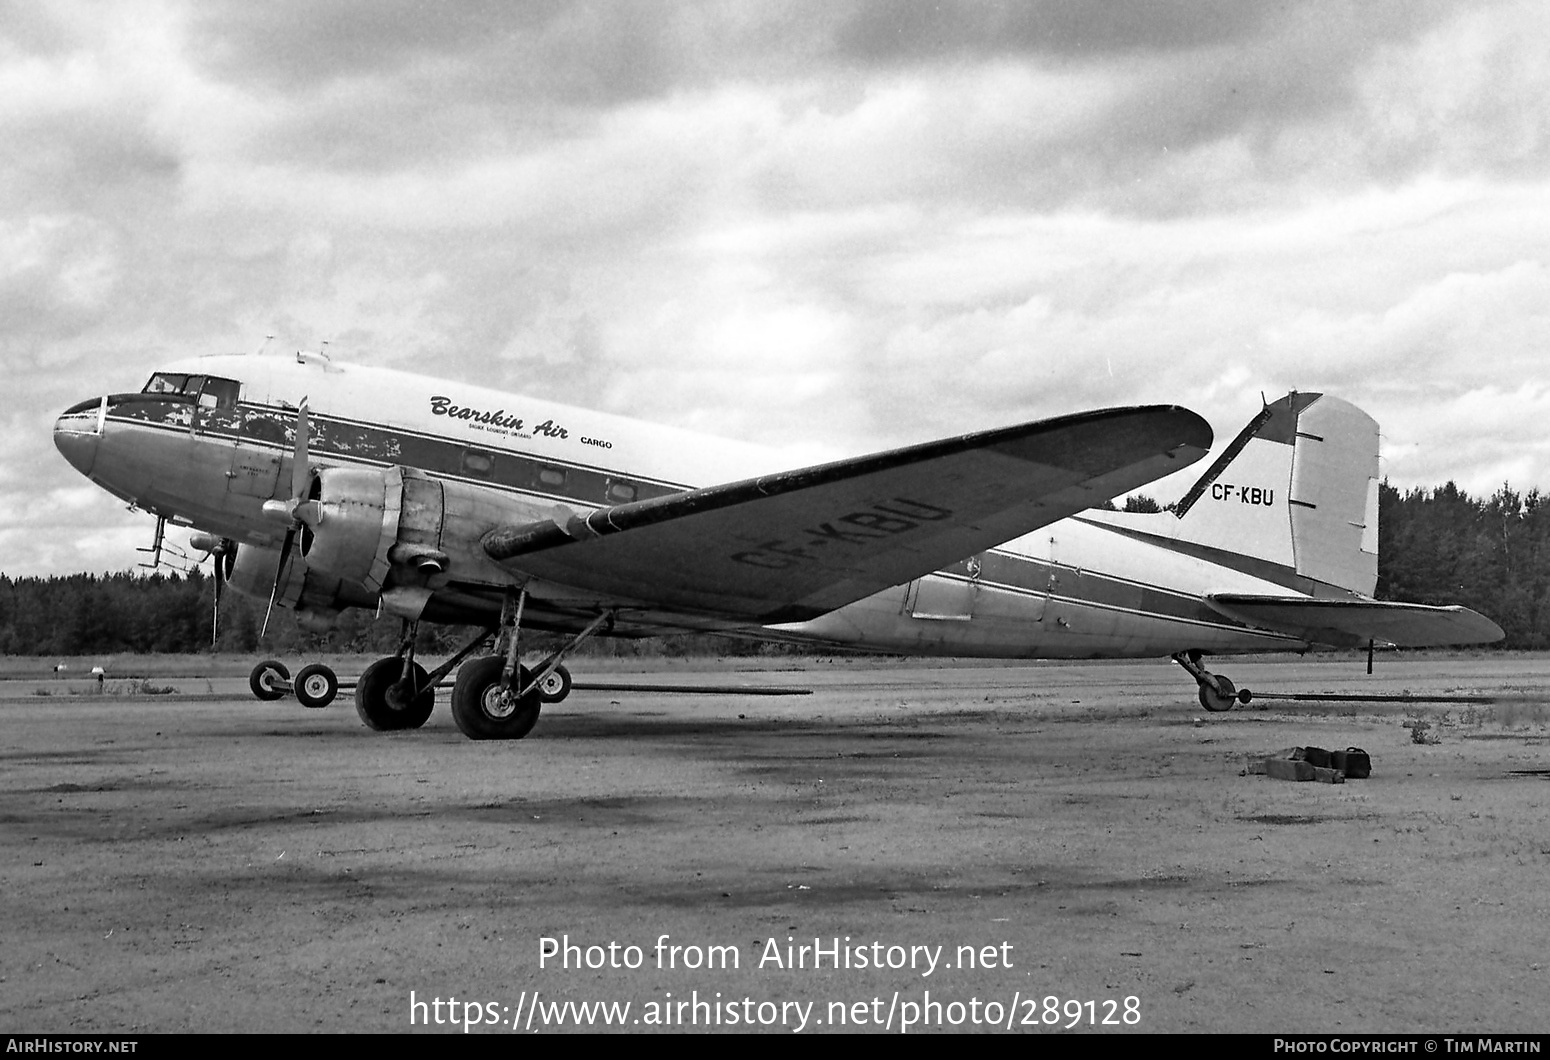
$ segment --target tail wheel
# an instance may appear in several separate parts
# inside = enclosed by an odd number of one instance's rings
[[[289,682],[289,670],[277,660],[265,660],[257,665],[250,674],[250,689],[255,697],[263,701],[275,701],[283,698],[287,690],[284,686]]]
[[[567,668],[562,663],[539,682],[538,691],[542,702],[546,704],[558,703],[567,697],[572,687],[572,678]]]
[[[435,702],[435,687],[430,683],[428,673],[417,663],[410,663],[410,676],[407,682],[402,679],[404,660],[395,656],[381,659],[367,667],[356,684],[356,711],[366,726],[376,731],[392,731],[422,727],[433,711]]]
[[[1207,674],[1209,681],[1199,684],[1199,699],[1201,704],[1207,711],[1216,712],[1230,711],[1238,700],[1234,683],[1226,677],[1221,675]]]
[[[299,671],[293,685],[295,696],[302,706],[315,709],[327,707],[336,697],[339,685],[335,672],[324,664],[311,664]]]
[[[460,668],[452,694],[452,713],[459,730],[470,739],[521,739],[529,733],[537,722],[544,701],[537,688],[519,699],[515,692],[531,680],[530,671],[519,666],[511,679],[515,688],[504,685],[500,679],[505,661],[496,655],[467,662]]]

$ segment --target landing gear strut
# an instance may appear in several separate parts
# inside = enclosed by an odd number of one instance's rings
[[[1213,674],[1205,670],[1201,664],[1201,651],[1175,653],[1171,658],[1194,677],[1199,687],[1199,700],[1203,708],[1212,712],[1228,712],[1237,703],[1247,704],[1252,700],[1252,692],[1248,689],[1236,689],[1232,681],[1223,675]]]

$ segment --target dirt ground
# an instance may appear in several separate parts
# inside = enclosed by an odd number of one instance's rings
[[[972,666],[885,662],[680,663],[647,673],[613,665],[607,680],[810,687],[810,697],[574,692],[523,742],[476,744],[459,735],[443,703],[420,732],[378,735],[361,728],[347,694],[321,712],[247,696],[245,659],[193,673],[197,661],[116,664],[99,694],[84,674],[9,662],[0,689],[0,1030],[22,1032],[499,1030],[695,1028],[1055,1031],[1442,1032],[1550,1032],[1550,658],[1515,656],[1381,658],[1371,678],[1357,655],[1310,660],[1219,660],[1214,667],[1256,691],[1492,696],[1494,703],[1306,703],[1263,699],[1224,715],[1203,713],[1183,672],[1168,663]],[[1373,777],[1336,786],[1242,775],[1246,755],[1299,745],[1368,750]]]

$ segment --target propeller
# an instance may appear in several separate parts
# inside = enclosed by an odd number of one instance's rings
[[[218,642],[219,618],[223,583],[229,580],[233,572],[236,558],[236,545],[234,541],[201,531],[190,534],[189,545],[205,554],[198,562],[206,558],[213,558],[214,601],[212,615],[212,648]]]
[[[290,496],[287,500],[266,500],[262,506],[264,514],[278,521],[283,520],[287,528],[283,539],[273,587],[260,634],[264,635],[286,573],[297,533],[308,527],[315,527],[321,519],[319,502],[310,497],[314,475],[308,459],[310,426],[307,398],[303,397],[297,409]]]

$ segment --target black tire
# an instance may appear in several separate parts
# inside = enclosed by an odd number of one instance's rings
[[[563,701],[568,695],[572,687],[572,679],[569,670],[561,663],[551,673],[546,676],[540,684],[538,690],[541,699],[544,704],[553,704]]]
[[[412,689],[399,685],[404,663],[399,656],[380,659],[366,668],[356,685],[355,702],[358,715],[366,726],[376,731],[395,731],[422,727],[434,710],[435,688],[430,684],[427,672],[417,663],[411,664]]]
[[[293,683],[293,691],[298,701],[304,708],[319,709],[327,707],[336,698],[339,686],[337,676],[331,668],[323,664],[310,664],[299,671]]]
[[[257,665],[250,674],[250,689],[255,697],[262,701],[275,701],[284,697],[288,689],[274,686],[274,681],[289,682],[289,670],[277,660],[265,660]]]
[[[1208,712],[1229,712],[1237,702],[1235,685],[1225,676],[1208,674],[1209,683],[1199,684],[1199,701]]]
[[[497,656],[489,656],[466,663],[460,668],[453,690],[451,704],[454,721],[461,732],[470,739],[521,739],[531,731],[539,718],[543,700],[536,689],[515,703],[514,690],[503,688],[500,680],[505,660]],[[519,687],[531,679],[529,671],[520,666],[512,681]]]

